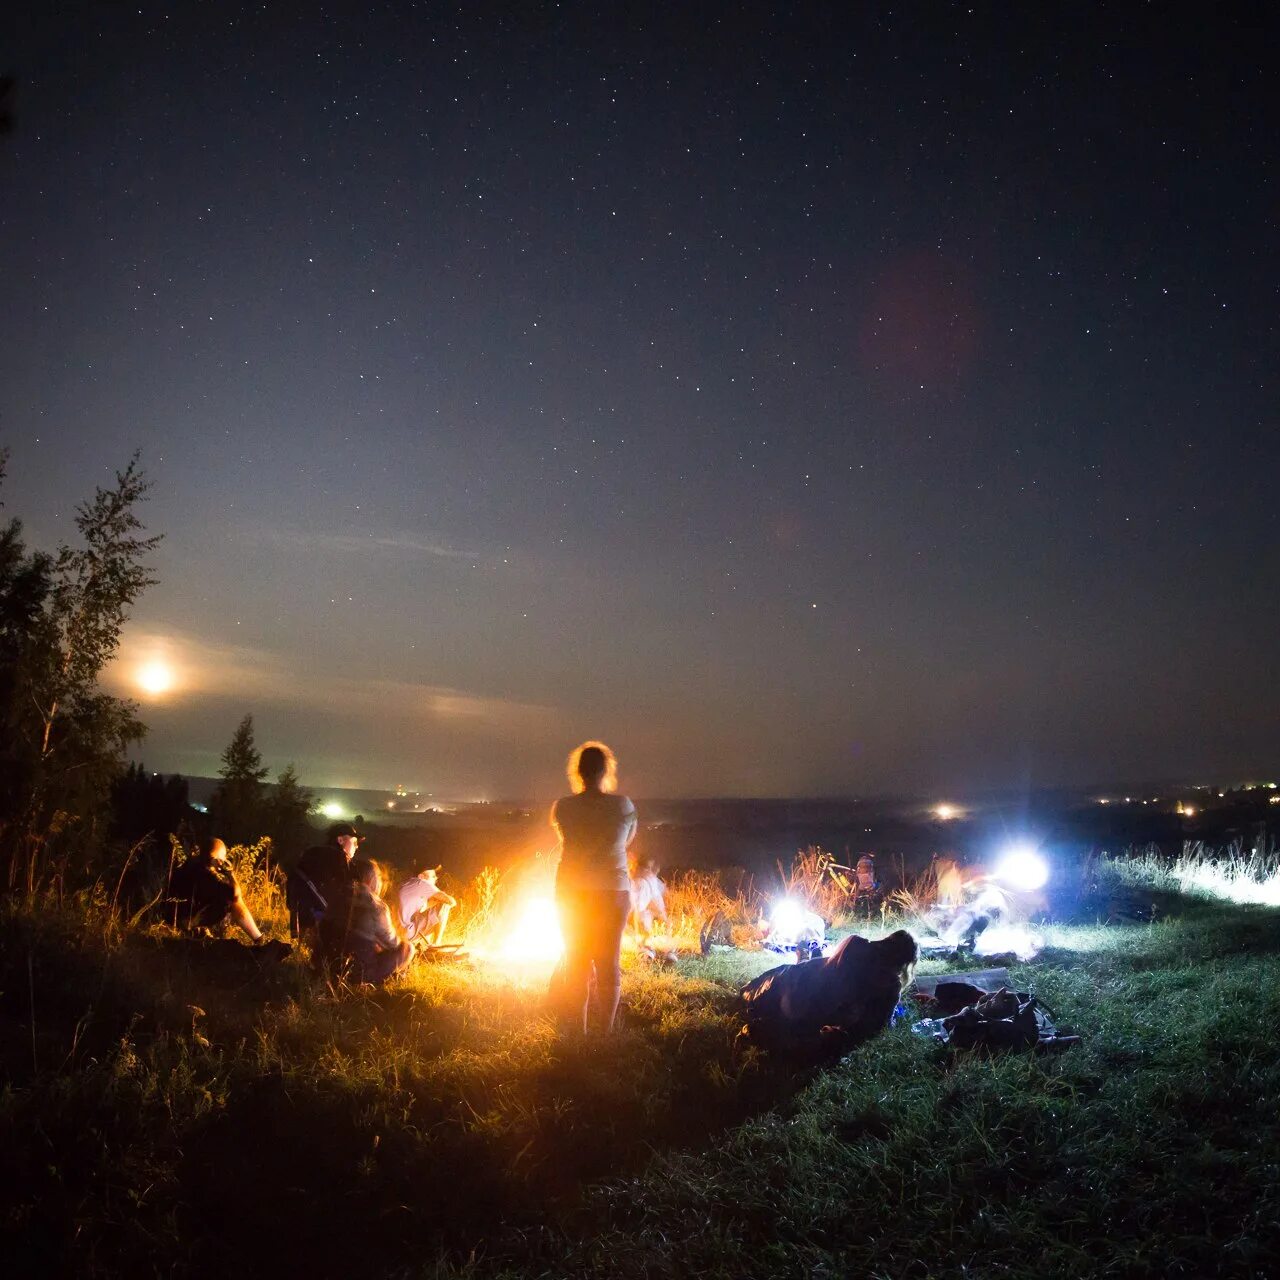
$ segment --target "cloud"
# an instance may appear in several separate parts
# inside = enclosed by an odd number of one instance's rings
[[[234,700],[247,707],[278,706],[353,718],[447,723],[456,728],[471,727],[480,730],[519,731],[550,723],[558,714],[551,706],[432,684],[308,671],[301,664],[264,649],[223,643],[177,632],[151,632],[127,629],[118,656],[104,673],[103,683],[113,693],[136,698],[143,696],[136,678],[141,668],[160,665],[171,674],[171,689],[162,696],[173,704],[201,699]]]
[[[297,529],[260,527],[250,531],[248,536],[253,540],[277,546],[322,551],[341,555],[366,553],[389,550],[444,559],[473,561],[482,558],[477,551],[453,546],[442,540],[425,539],[404,533],[386,535],[312,532]]]

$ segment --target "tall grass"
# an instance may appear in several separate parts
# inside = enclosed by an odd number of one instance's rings
[[[17,1274],[162,1275],[269,1274],[543,1278],[699,1275],[712,1280],[771,1280],[788,1275],[1149,1277],[1270,1274],[1279,1242],[1280,1052],[1270,1034],[1280,980],[1280,943],[1273,912],[1207,900],[1185,917],[1142,927],[1058,926],[1036,965],[1015,969],[1084,1040],[1063,1057],[951,1058],[899,1025],[818,1077],[732,1051],[738,985],[777,959],[757,952],[684,957],[664,969],[627,965],[620,1035],[605,1044],[559,1042],[535,990],[485,966],[421,964],[383,991],[336,990],[312,979],[301,958],[258,970],[257,953],[113,922],[109,892],[63,902],[0,903],[0,1144],[10,1176],[0,1223],[0,1254]],[[691,918],[727,899],[756,910],[744,886],[694,881],[680,910]],[[228,949],[249,965],[224,967]]]
[[[840,866],[831,854],[816,845],[797,851],[789,867],[779,861],[777,865],[783,896],[799,902],[830,923],[843,923],[853,912],[852,870]]]
[[[1099,861],[1098,872],[1100,880],[1241,904],[1280,907],[1280,850],[1249,848],[1238,842],[1224,850],[1212,850],[1198,842],[1186,842],[1179,854],[1171,858],[1152,846],[1120,856],[1105,856]]]
[[[717,914],[721,916],[735,945],[746,947],[759,946],[759,933],[756,923],[764,904],[751,877],[739,874],[690,870],[674,874],[667,883],[665,897],[668,914],[668,931],[681,952],[699,951],[703,927]]]

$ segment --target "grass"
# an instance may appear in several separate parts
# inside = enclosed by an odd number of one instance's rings
[[[1109,894],[1146,888],[1136,871],[1105,869],[1102,897],[1085,903],[1082,922],[1047,926],[1048,950],[1015,970],[1085,1042],[1057,1058],[953,1059],[899,1025],[824,1073],[797,1073],[753,1054],[734,1060],[735,988],[774,961],[758,951],[689,956],[668,967],[632,963],[624,977],[624,1030],[603,1045],[559,1043],[539,1004],[539,975],[425,964],[385,991],[330,990],[295,960],[257,972],[159,929],[120,928],[107,900],[0,908],[0,1146],[14,1175],[0,1214],[0,1252],[21,1274],[140,1275],[284,1274],[441,1277],[1134,1276],[1268,1275],[1280,1240],[1280,1047],[1280,917],[1263,907],[1164,895],[1156,923],[1107,925]]]
[[[1240,843],[1225,851],[1211,849],[1201,844],[1189,842],[1176,858],[1165,857],[1155,847],[1118,858],[1107,859],[1103,869],[1104,877],[1133,886],[1150,886],[1169,893],[1240,903],[1280,907],[1280,852],[1274,849],[1246,848]]]

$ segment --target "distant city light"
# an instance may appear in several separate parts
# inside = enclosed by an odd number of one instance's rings
[[[994,872],[994,877],[1018,891],[1032,892],[1041,888],[1048,880],[1050,871],[1048,863],[1030,843],[1010,845],[1004,852]]]
[[[1097,803],[1101,805],[1110,805],[1110,799],[1105,797],[1098,799]]]
[[[330,819],[339,819],[345,816],[345,810],[340,804],[334,801],[327,801],[319,807],[320,814]]]
[[[960,810],[954,805],[947,803],[940,803],[934,807],[934,813],[937,819],[941,821],[947,821],[960,816]]]
[[[1176,813],[1186,817],[1194,817],[1197,811],[1194,806],[1186,805],[1180,803],[1177,807]]]
[[[143,692],[153,696],[160,696],[172,689],[174,682],[173,669],[165,662],[158,660],[152,660],[141,665],[136,672],[136,683]]]

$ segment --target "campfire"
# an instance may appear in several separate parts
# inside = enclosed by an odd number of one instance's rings
[[[557,909],[554,900],[548,896],[538,896],[525,899],[514,910],[514,923],[503,933],[491,954],[493,958],[510,963],[530,965],[553,964],[559,960],[564,948]]]
[[[559,961],[564,947],[552,885],[552,871],[540,857],[506,876],[489,867],[478,878],[465,929],[465,950],[472,961],[497,972],[505,971],[514,977],[545,978]]]

